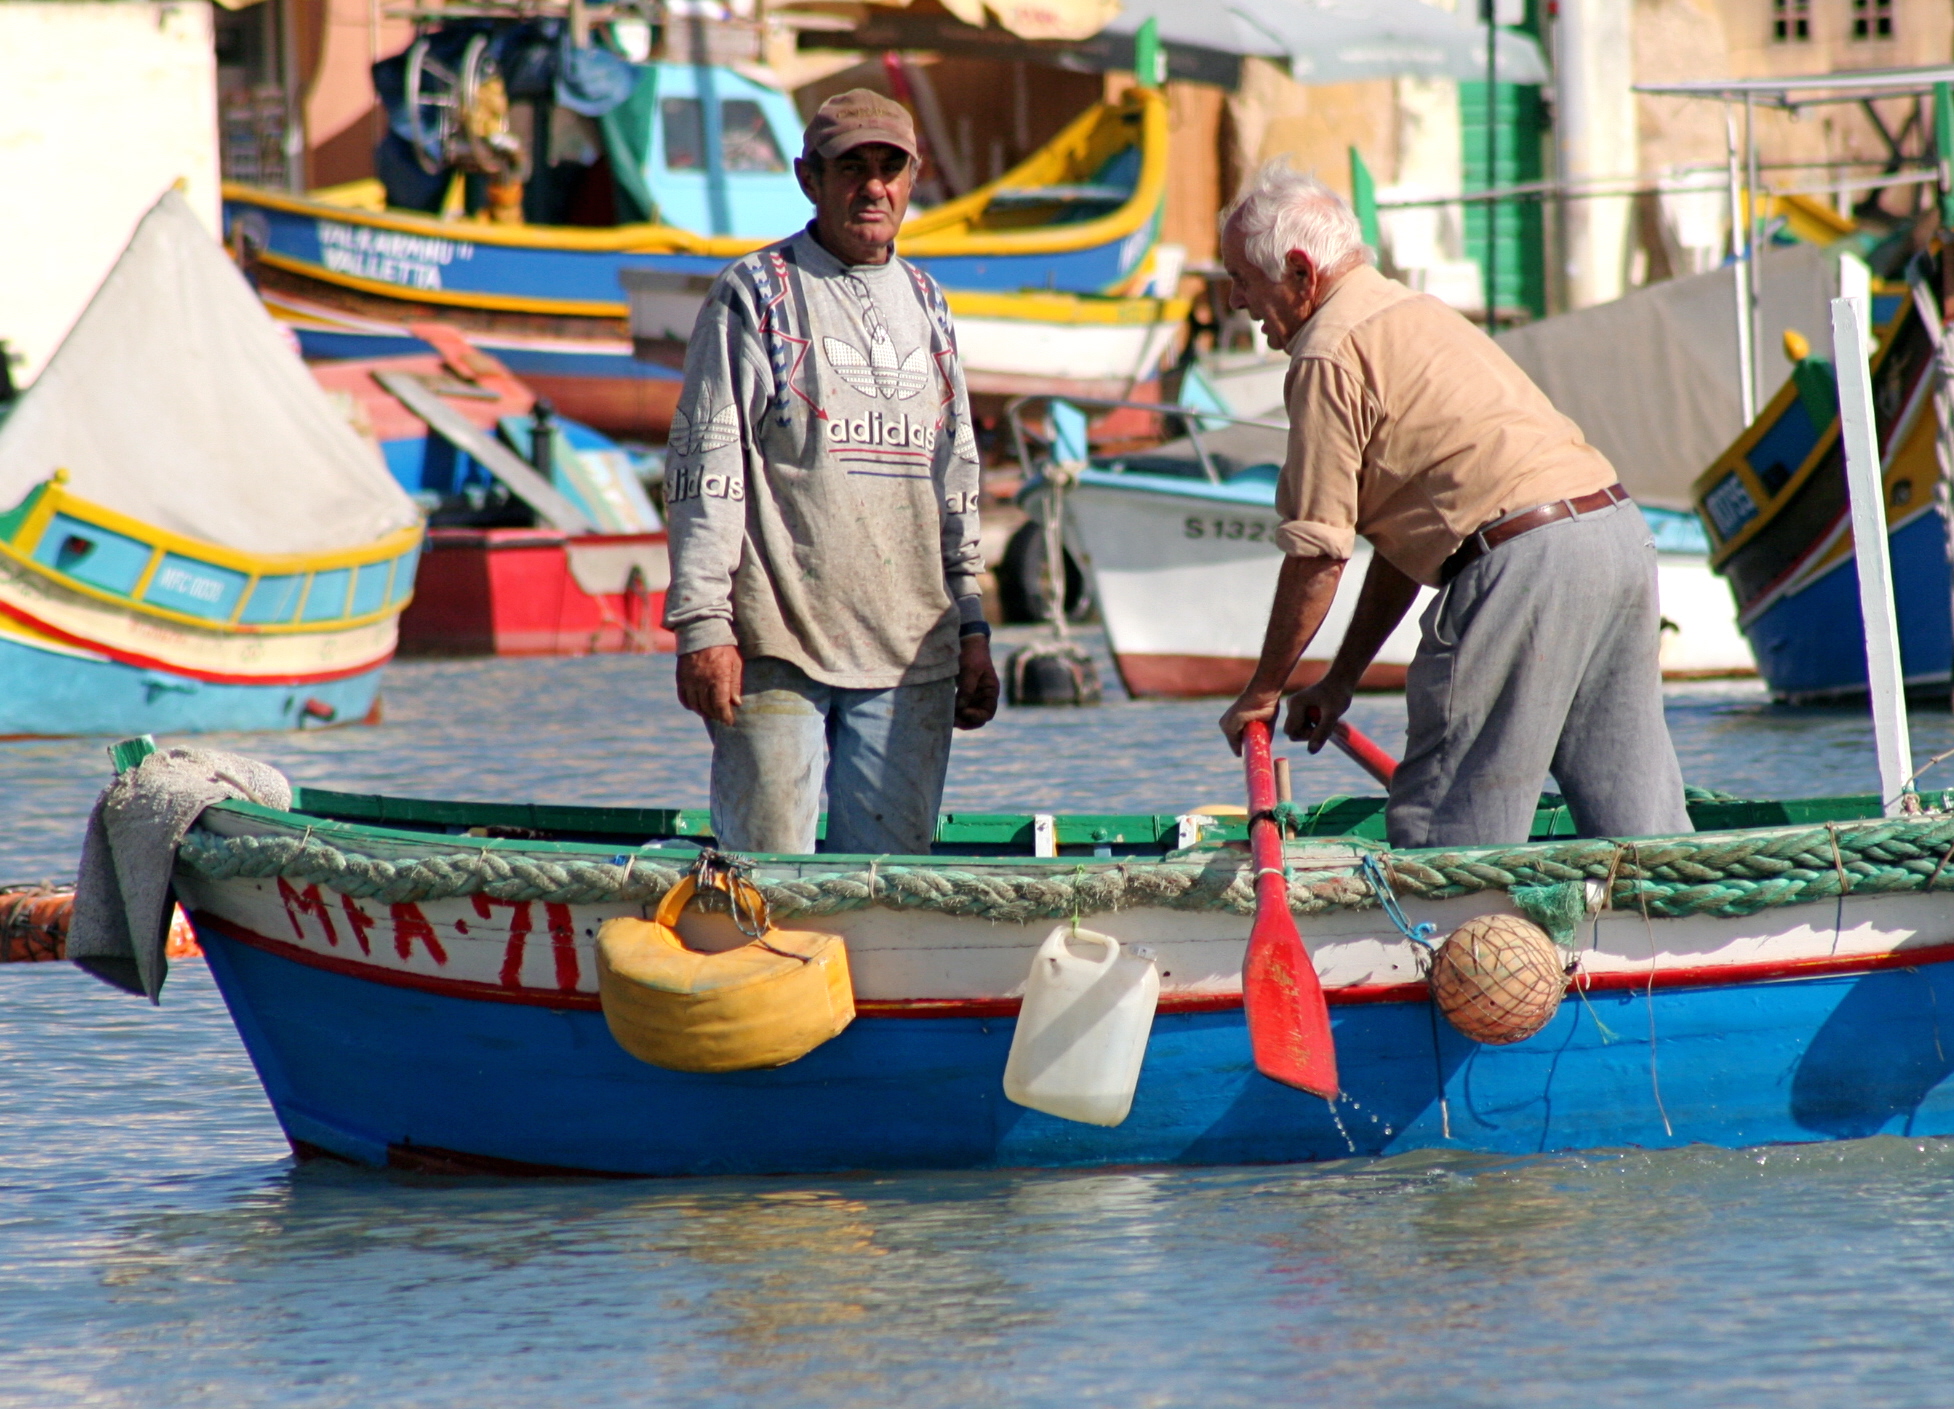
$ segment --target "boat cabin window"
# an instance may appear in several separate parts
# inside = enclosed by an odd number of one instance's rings
[[[702,106],[698,98],[666,98],[661,101],[661,114],[663,123],[665,164],[668,170],[701,170],[705,167]]]
[[[723,159],[727,171],[779,173],[787,169],[786,162],[758,102],[742,100],[726,100],[722,105]]]
[[[730,99],[721,102],[722,160],[727,172],[783,173],[788,169],[785,158],[760,105],[749,99]],[[702,101],[697,97],[662,99],[665,165],[670,171],[693,171],[706,169]]]

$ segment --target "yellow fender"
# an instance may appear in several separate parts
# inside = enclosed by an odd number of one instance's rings
[[[790,1063],[843,1031],[855,1015],[844,941],[838,935],[768,928],[757,938],[734,950],[708,954],[687,948],[673,924],[697,890],[696,878],[686,877],[667,893],[652,920],[623,916],[606,921],[599,930],[597,963],[601,1004],[610,1032],[621,1046],[638,1059],[663,1068],[696,1072],[724,1072],[770,1068]],[[757,902],[751,913],[765,914]]]

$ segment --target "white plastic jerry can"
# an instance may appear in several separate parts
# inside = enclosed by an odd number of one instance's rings
[[[1004,1094],[1015,1103],[1069,1120],[1105,1126],[1118,1126],[1130,1110],[1158,999],[1159,975],[1152,951],[1067,923],[1053,930],[1034,957],[1003,1079]]]

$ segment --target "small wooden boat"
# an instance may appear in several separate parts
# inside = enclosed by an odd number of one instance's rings
[[[675,640],[661,625],[669,568],[665,532],[622,447],[587,427],[544,413],[549,453],[539,459],[538,397],[501,364],[438,324],[416,329],[440,354],[313,364],[313,375],[327,390],[355,404],[359,421],[371,431],[396,479],[428,509],[430,521],[414,597],[399,623],[402,654],[475,655],[582,654],[671,650]],[[498,476],[511,457],[536,471],[586,522],[562,525],[514,495]]]
[[[698,811],[424,801],[305,789],[286,813],[240,802],[211,807],[178,852],[175,886],[284,1129],[299,1156],[443,1172],[683,1175],[919,1168],[1299,1161],[1443,1148],[1521,1154],[1604,1146],[1749,1145],[1868,1135],[1954,1135],[1954,1047],[1940,1033],[1954,996],[1950,796],[1925,815],[1883,820],[1872,797],[1759,803],[1698,795],[1695,836],[1577,841],[1558,799],[1543,798],[1532,842],[1515,847],[1392,852],[1381,842],[1382,799],[1333,797],[1301,809],[1286,855],[1292,905],[1328,997],[1345,1100],[1330,1105],[1257,1075],[1244,1022],[1240,971],[1254,903],[1240,817],[945,815],[929,857],[754,856],[750,873],[781,927],[843,936],[857,1016],[840,1034],[784,1067],[706,1074],[645,1064],[607,1031],[599,980],[599,930],[610,918],[646,916],[694,867],[711,825]],[[1073,1123],[1011,1105],[1000,1086],[1030,963],[1054,925],[1073,920],[1154,954],[1159,1003],[1130,1115],[1113,1128]],[[1479,1045],[1451,1027],[1429,1001],[1427,941],[1490,914],[1526,915],[1559,941],[1567,994],[1542,1030],[1510,1045]],[[709,950],[744,944],[725,917],[706,917],[687,940]]]
[[[1807,358],[1746,431],[1693,486],[1696,507],[1714,546],[1710,564],[1727,580],[1761,673],[1775,695],[1793,702],[1861,695],[1867,690],[1867,670],[1834,381],[1824,358]],[[1919,272],[1914,297],[1892,287],[1874,291],[1873,314],[1878,340],[1872,371],[1904,679],[1909,686],[1946,688],[1954,655],[1946,520],[1936,506],[1943,424],[1934,386],[1940,319],[1931,290],[1939,278],[1930,268]]]
[[[274,314],[290,322],[310,359],[373,357],[412,351],[410,323],[444,322],[498,358],[565,413],[614,434],[663,435],[679,389],[679,371],[666,360],[633,360],[625,277],[651,273],[702,289],[725,264],[799,228],[808,212],[787,161],[799,148],[800,125],[786,96],[726,69],[712,69],[721,104],[745,103],[761,118],[772,155],[718,175],[729,191],[725,220],[709,219],[705,171],[688,152],[680,166],[667,124],[669,103],[698,103],[692,65],[643,65],[639,83],[664,97],[641,106],[645,131],[630,134],[649,201],[659,220],[606,227],[528,226],[457,220],[376,206],[377,183],[302,197],[226,184],[225,227]],[[1165,185],[1167,118],[1159,93],[1137,88],[1113,103],[1095,105],[1024,162],[998,179],[907,221],[898,248],[955,295],[1010,296],[1022,291],[1110,296],[1111,312],[1062,308],[1051,318],[1060,329],[1180,322],[1186,307],[1142,313],[1118,300],[1149,283]],[[1090,376],[1131,378],[1142,348],[1121,345],[1095,359],[1113,368]],[[1021,305],[994,316],[1015,324],[1038,320],[1037,305]],[[1093,353],[1105,336],[1060,338]]]
[[[314,727],[366,718],[375,710],[380,673],[396,647],[396,619],[410,597],[423,532],[419,512],[312,380],[246,285],[177,193],[169,192],[143,220],[123,255],[50,363],[0,426],[0,736]]]
[[[1244,689],[1257,663],[1281,557],[1273,542],[1275,482],[1287,431],[1258,423],[1213,428],[1195,441],[1186,438],[1125,456],[1097,458],[1066,494],[1066,517],[1106,629],[1109,649],[1129,693],[1139,696],[1226,695]],[[1735,625],[1728,597],[1711,572],[1701,531],[1689,515],[1644,508],[1658,543],[1658,590],[1664,622],[1660,662],[1666,679],[1752,674],[1750,651]],[[1326,671],[1350,621],[1372,550],[1360,538],[1324,624],[1291,679],[1292,688],[1311,683]],[[1363,689],[1401,689],[1419,638],[1418,617],[1433,593],[1422,588],[1417,602],[1387,640],[1363,679]]]

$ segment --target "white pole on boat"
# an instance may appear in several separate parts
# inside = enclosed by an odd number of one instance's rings
[[[1863,621],[1869,688],[1885,816],[1901,815],[1911,790],[1911,753],[1886,524],[1883,479],[1876,428],[1867,342],[1862,332],[1862,299],[1838,298],[1831,305],[1841,429]]]
[[[1735,117],[1732,109],[1726,104],[1727,163],[1732,257],[1735,287],[1738,376],[1743,423],[1747,428],[1756,420],[1754,360],[1750,311],[1749,248],[1747,221],[1741,198]]]
[[[1760,256],[1766,229],[1761,203],[1761,184],[1759,172],[1759,156],[1755,133],[1755,98],[1746,93],[1744,135],[1746,151],[1746,182],[1748,307],[1747,311],[1748,327],[1752,351],[1750,366],[1751,390],[1754,405],[1764,401],[1759,351],[1763,341],[1761,318],[1761,289],[1763,274]]]

